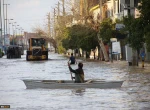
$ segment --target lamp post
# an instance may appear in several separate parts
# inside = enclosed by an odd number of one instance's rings
[[[19,30],[18,26],[20,25],[15,25],[17,26],[16,31],[16,38],[18,33],[17,32],[17,28]],[[19,32],[19,31],[18,30],[18,32]]]
[[[0,46],[2,43],[2,13],[1,4],[1,0],[0,1]]]
[[[3,4],[6,5],[6,35],[7,33],[7,5],[11,5],[9,4]]]
[[[4,44],[4,51],[5,49],[5,18],[4,5],[4,0],[3,1],[3,20],[4,24],[3,22],[4,26],[3,24],[4,28],[3,26],[4,30],[4,41],[3,46]]]
[[[14,20],[12,19],[8,19],[8,24],[9,24],[8,28],[9,34],[10,36],[10,23],[11,25],[10,20]]]
[[[4,4],[4,0],[3,1],[3,16],[4,20],[3,18],[4,22],[4,50],[6,55],[6,49],[5,44],[6,46],[5,42],[6,44],[5,37],[5,27],[6,29],[6,35],[7,33],[7,5],[11,5],[9,4]],[[6,5],[6,28],[5,25],[5,12],[4,5]]]
[[[22,37],[21,32],[22,28],[20,28],[22,27],[18,28],[19,32],[19,43],[17,44],[22,45]]]
[[[13,26],[16,26],[14,24],[18,23],[17,22],[13,22],[15,23],[12,23],[12,27],[13,35],[13,46],[14,44],[14,38],[15,32]]]
[[[23,37],[22,31],[23,33],[24,29],[21,30],[21,34]]]
[[[20,36],[22,36],[22,30],[23,30],[21,26],[20,28]]]

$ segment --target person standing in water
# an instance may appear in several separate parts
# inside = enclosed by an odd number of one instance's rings
[[[73,53],[71,53],[71,57],[69,59],[68,64],[70,61],[70,64],[74,64],[77,63],[75,57],[74,58]]]
[[[145,50],[143,50],[140,55],[140,56],[142,60],[142,67],[144,67],[144,63],[146,55],[144,51]]]

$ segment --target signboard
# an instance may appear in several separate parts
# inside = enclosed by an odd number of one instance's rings
[[[112,54],[120,54],[121,52],[120,42],[112,42]]]
[[[117,42],[117,38],[110,38],[110,41],[113,42]]]
[[[119,30],[125,27],[125,26],[126,25],[117,23],[115,26],[116,30]]]
[[[132,55],[133,57],[132,52],[132,48],[128,46],[130,45],[128,43],[125,47],[126,51],[126,61],[131,62],[132,62]]]
[[[124,9],[123,14],[123,16],[128,16],[128,10],[126,9]]]

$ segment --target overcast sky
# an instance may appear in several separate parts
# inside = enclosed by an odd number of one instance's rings
[[[13,22],[17,22],[17,25],[21,25],[18,27],[22,27],[25,31],[29,32],[33,31],[31,30],[38,25],[42,26],[46,25],[47,20],[47,16],[48,12],[51,12],[52,15],[53,11],[53,8],[57,6],[58,0],[4,0],[5,2],[5,4],[10,4],[7,8],[8,12],[7,17],[8,15],[8,19],[14,19]]]

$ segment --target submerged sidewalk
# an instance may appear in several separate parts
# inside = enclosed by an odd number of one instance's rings
[[[146,62],[144,63],[144,67],[142,67],[142,61],[141,63],[140,61],[138,66],[129,66],[128,62],[126,61],[115,61],[111,62],[108,62],[108,63],[113,65],[114,66],[120,68],[118,67],[122,67],[123,69],[123,67],[128,69],[129,72],[132,71],[132,73],[149,73],[150,75],[150,62]]]

